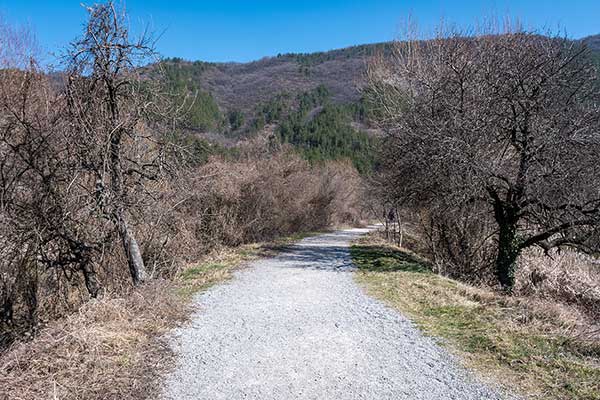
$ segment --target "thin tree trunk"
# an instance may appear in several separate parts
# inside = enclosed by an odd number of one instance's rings
[[[386,240],[389,240],[389,235],[388,218],[388,214],[384,207],[384,214],[385,228],[385,232]]]
[[[7,323],[12,323],[13,317],[13,303],[12,294],[7,292],[5,286],[5,292],[3,293],[3,297],[0,306],[0,322]]]
[[[25,298],[27,306],[29,317],[29,326],[32,327],[34,336],[37,331],[38,313],[38,283],[37,268],[32,276],[26,276],[25,291],[26,294]]]
[[[403,232],[402,221],[401,221],[399,212],[397,208],[394,209],[394,210],[396,222],[398,227],[398,239],[396,243],[399,247],[402,247],[403,237]]]
[[[404,235],[403,229],[403,225],[401,221],[399,219],[398,221],[400,233],[399,243],[398,246],[401,247],[403,246],[403,233]]]
[[[139,247],[134,235],[127,222],[122,204],[118,204],[114,214],[117,227],[127,259],[128,264],[133,283],[136,286],[144,282],[147,278],[147,273]],[[122,132],[116,131],[111,140],[111,151],[110,156],[111,176],[112,190],[118,202],[122,202],[124,198],[123,187],[123,176],[120,156]],[[113,114],[113,118],[116,122],[116,106],[111,102]]]
[[[126,256],[133,283],[137,286],[142,283],[147,279],[147,273],[139,247],[134,235],[122,214],[118,216],[117,224],[119,233]]]

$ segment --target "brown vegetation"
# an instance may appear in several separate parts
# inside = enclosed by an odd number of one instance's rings
[[[193,169],[182,170],[172,180],[160,182],[160,190],[155,204],[146,208],[140,222],[142,248],[152,275],[170,276],[178,270],[172,264],[181,265],[195,260],[200,256],[220,246],[235,246],[245,243],[268,240],[298,232],[314,231],[333,225],[358,223],[361,217],[360,178],[348,162],[332,162],[321,165],[312,166],[289,148],[267,150],[262,138],[255,141],[245,143],[240,147],[241,154],[237,160],[229,160],[219,157],[212,158],[205,164]]]
[[[42,330],[35,341],[15,344],[11,350],[4,354],[0,362],[0,400],[48,399],[136,399],[145,398],[156,390],[159,373],[167,368],[169,359],[166,346],[156,339],[185,315],[186,308],[171,285],[162,280],[147,285],[127,297],[107,296],[100,300],[94,300],[85,304],[76,312],[54,322]]]
[[[76,312],[68,314],[44,327],[33,340],[16,342],[2,354],[0,361],[0,400],[30,400],[43,398],[122,400],[133,399],[155,399],[160,392],[160,378],[173,364],[173,354],[165,341],[168,331],[186,320],[196,308],[189,306],[194,294],[231,277],[234,270],[243,266],[245,262],[260,257],[273,255],[281,248],[303,235],[296,235],[262,243],[254,243],[233,248],[219,246],[188,265],[170,264],[169,272],[175,275],[170,279],[154,279],[139,287],[126,293],[109,292],[99,299],[88,300]]]
[[[600,325],[600,270],[597,259],[600,212],[598,155],[600,150],[598,72],[590,62],[586,48],[567,40],[510,30],[502,34],[476,36],[452,33],[433,40],[397,43],[393,58],[377,58],[370,67],[367,95],[372,106],[372,118],[387,134],[382,146],[382,170],[372,181],[372,207],[385,225],[386,242],[369,240],[353,249],[354,259],[363,270],[358,276],[371,292],[410,316],[425,332],[442,338],[473,367],[533,398],[598,399]],[[500,286],[507,292],[494,290]]]
[[[597,259],[570,250],[552,251],[549,257],[539,250],[532,249],[520,257],[520,267],[516,277],[515,293],[519,295],[562,303],[578,310],[577,316],[582,324],[588,327],[583,331],[579,332],[579,336],[583,338],[600,338],[600,270]]]
[[[192,160],[194,148],[171,139],[181,134],[173,123],[189,104],[176,104],[162,83],[137,74],[154,53],[149,40],[130,41],[123,14],[111,2],[89,8],[90,18],[83,35],[68,52],[65,81],[58,85],[35,63],[33,47],[25,34],[0,26],[0,349],[5,349],[0,366],[0,399],[146,398],[154,394],[157,374],[168,365],[168,354],[158,338],[187,315],[188,295],[227,276],[240,260],[189,266],[221,249],[363,220],[363,195],[360,176],[348,161],[308,162],[266,132],[238,145],[230,154]],[[588,254],[598,249],[600,152],[597,76],[577,43],[521,32],[470,37],[456,33],[426,42],[399,43],[392,56],[377,60],[371,67],[367,92],[375,122],[389,134],[382,147],[382,173],[373,180],[370,209],[385,221],[390,239],[432,260],[433,271],[471,283],[500,284],[519,298],[453,284],[444,294],[464,298],[495,314],[499,303],[503,321],[518,325],[520,317],[544,327],[549,318],[562,318],[566,337],[596,342],[600,299],[597,262]],[[347,63],[341,59],[354,54],[352,49],[327,56],[288,55],[247,65],[210,66],[206,78],[209,86],[225,74],[246,76],[237,83],[246,95],[259,85],[261,100],[273,92],[255,67],[289,73],[303,90],[313,85],[308,77],[342,86],[340,100],[359,97],[352,87],[331,70],[342,68],[344,77],[356,74],[365,54]],[[247,100],[234,101],[237,91],[220,94],[226,104],[249,109]],[[503,311],[517,308],[522,316]],[[297,71],[298,63],[311,65]]]
[[[181,144],[170,139],[178,134],[169,123],[177,117],[176,107],[159,82],[141,81],[136,66],[153,54],[146,40],[130,42],[121,14],[110,2],[90,8],[90,19],[83,36],[70,49],[64,83],[57,85],[36,64],[27,43],[15,39],[26,37],[7,28],[14,51],[3,53],[0,83],[0,239],[2,259],[0,263],[0,399],[130,399],[155,398],[159,374],[169,366],[170,354],[160,337],[187,316],[192,293],[227,278],[239,262],[262,253],[258,246],[243,246],[223,257],[226,248],[345,223],[357,223],[361,217],[360,177],[350,162],[336,161],[311,165],[290,148],[278,145],[266,134],[240,144],[235,152],[201,161],[194,158],[193,138]]]

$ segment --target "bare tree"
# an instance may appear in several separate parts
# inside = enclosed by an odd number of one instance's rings
[[[465,210],[482,227],[492,218],[496,228],[490,233],[496,244],[495,272],[500,285],[510,292],[513,285],[517,258],[523,249],[534,246],[547,250],[564,245],[590,251],[590,238],[598,229],[600,221],[600,131],[600,94],[597,83],[598,73],[587,60],[585,47],[566,39],[508,29],[503,32],[489,30],[478,35],[450,32],[428,41],[411,40],[397,43],[392,57],[375,59],[369,68],[367,94],[374,107],[374,118],[388,134],[382,155],[389,192],[417,206],[453,212],[466,218]],[[486,230],[473,229],[484,236]]]
[[[111,221],[116,228],[126,255],[133,283],[137,285],[148,278],[141,252],[128,215],[134,206],[140,200],[136,197],[145,180],[156,178],[159,169],[160,147],[145,130],[148,114],[156,100],[149,88],[152,83],[143,81],[138,73],[140,65],[149,61],[154,54],[152,43],[146,34],[136,41],[130,40],[124,12],[117,9],[112,1],[87,8],[90,15],[83,37],[73,43],[68,54],[68,75],[66,87],[68,118],[72,132],[73,150],[83,171],[93,177],[94,183],[93,192],[95,212]]]

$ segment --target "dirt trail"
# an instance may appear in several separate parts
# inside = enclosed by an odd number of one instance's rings
[[[352,268],[348,248],[350,242],[367,230],[351,229],[305,239],[276,257],[257,261],[248,268],[238,272],[232,281],[212,288],[196,297],[198,310],[189,324],[174,333],[171,343],[178,356],[177,367],[166,379],[163,396],[164,400],[207,399],[436,399],[505,399],[498,391],[479,382],[431,339],[423,336],[406,318],[365,294],[352,278]]]

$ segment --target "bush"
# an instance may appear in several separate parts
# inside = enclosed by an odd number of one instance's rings
[[[493,262],[495,254],[494,242],[491,238],[494,232],[493,227],[493,221],[486,220],[483,213],[474,205],[467,205],[451,208],[443,204],[437,204],[437,206],[421,211],[419,224],[420,236],[424,239],[427,255],[433,263],[436,271],[446,276],[467,282],[491,284],[495,284]]]
[[[360,221],[360,177],[352,166],[344,162],[331,162],[313,167],[290,149],[267,151],[267,144],[260,140],[242,145],[240,159],[228,160],[216,155],[203,165],[180,173],[176,180],[161,183],[157,204],[150,206],[140,218],[141,223],[139,230],[146,233],[140,240],[145,260],[157,274],[171,275],[181,266],[220,246],[236,246],[244,243],[267,240],[297,232],[318,230],[336,224],[354,224]]]

